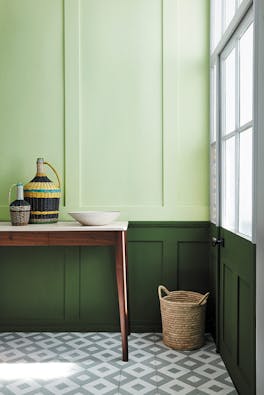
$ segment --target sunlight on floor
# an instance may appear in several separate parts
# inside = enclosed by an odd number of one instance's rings
[[[76,365],[72,363],[62,362],[48,362],[44,363],[0,363],[0,380],[5,380],[28,379],[35,378],[33,379],[47,380],[70,376],[76,372]]]

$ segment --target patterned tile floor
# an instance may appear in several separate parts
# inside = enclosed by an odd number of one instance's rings
[[[215,353],[215,347],[210,337],[206,337],[205,346],[200,350],[189,352],[177,352],[166,347],[162,342],[161,334],[152,333],[138,334],[131,334],[129,338],[129,362],[125,363],[121,361],[120,333],[98,333],[0,333],[0,395],[7,395],[99,395],[107,394],[112,395],[141,395],[145,394],[158,395],[170,394],[185,395],[216,395],[237,394],[231,380],[219,355]]]

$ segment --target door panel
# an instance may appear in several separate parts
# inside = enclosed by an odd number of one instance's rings
[[[249,341],[248,334],[251,334],[252,339],[253,337],[254,326],[253,323],[249,318],[252,314],[252,310],[250,305],[251,293],[251,289],[249,284],[241,278],[238,278],[238,296],[239,300],[238,311],[238,319],[239,323],[238,332],[238,347],[239,351],[238,356],[238,365],[244,377],[250,382],[250,376],[253,365],[249,370],[249,362],[252,364],[249,357],[252,353],[251,351],[252,346]]]
[[[220,286],[219,293],[220,311],[219,320],[220,324],[219,329],[219,340],[220,352],[235,384],[241,395],[249,395],[254,394],[255,388],[255,245],[249,241],[231,232],[221,228],[220,233],[224,240],[224,247],[220,249]]]
[[[221,344],[225,343],[224,344],[228,351],[231,355],[235,353],[235,334],[236,334],[234,329],[236,324],[237,317],[236,304],[236,278],[235,274],[232,270],[228,265],[228,263],[222,260],[221,265],[221,273],[222,287],[221,291],[222,309],[221,325],[222,329],[221,334]]]
[[[218,329],[219,351],[238,390],[240,395],[253,395],[255,391],[255,244],[247,239],[252,239],[253,229],[253,193],[254,167],[253,144],[254,134],[252,113],[253,93],[253,15],[250,9],[220,55],[218,67],[219,86],[216,94],[219,104],[217,109],[219,118],[218,123],[216,144],[219,148],[217,153],[219,158],[218,164],[217,181],[219,202],[216,216],[219,220],[219,229],[218,240],[225,240],[215,248],[219,263],[219,286],[218,290],[219,322]]]
[[[218,248],[213,246],[210,242],[210,258],[209,275],[210,293],[210,297],[208,300],[208,304],[207,308],[208,314],[208,321],[209,329],[215,341],[217,350],[218,350],[219,346],[218,347],[219,341],[219,329],[218,331],[219,325],[219,265]],[[211,223],[209,232],[210,236],[210,240],[218,238],[219,228],[215,224]]]

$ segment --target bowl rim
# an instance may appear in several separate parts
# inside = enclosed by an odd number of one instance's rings
[[[120,211],[110,210],[104,210],[102,211],[72,211],[67,213],[70,214],[115,214],[113,213],[117,214],[119,213],[120,215]]]

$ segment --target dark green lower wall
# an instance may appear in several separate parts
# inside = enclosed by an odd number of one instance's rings
[[[114,256],[114,250],[109,247],[18,247],[14,248],[2,247],[0,251],[0,330],[71,330],[90,331],[119,330],[119,325]],[[157,288],[160,283],[172,290],[181,289],[192,290],[204,293],[209,290],[209,251],[208,244],[209,224],[205,222],[134,222],[129,225],[128,236],[129,292],[129,303],[131,326],[131,331],[159,331],[161,327],[159,304],[157,293]]]

